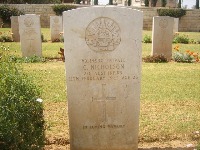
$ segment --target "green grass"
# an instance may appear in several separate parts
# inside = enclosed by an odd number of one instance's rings
[[[200,131],[200,63],[177,63],[173,62],[165,63],[144,63],[143,61],[142,66],[141,98],[140,128],[139,138],[140,142],[146,142],[180,140],[200,140],[200,137],[194,135],[194,131]],[[45,104],[45,110],[51,110],[53,106],[60,102],[66,102],[66,84],[64,64],[62,61],[57,61],[53,60],[45,63],[27,63],[22,64],[25,71],[32,77],[34,82],[42,89],[42,98]],[[60,47],[64,47],[64,43],[54,43],[48,42],[42,44],[44,57],[52,58],[59,57],[58,52]],[[48,114],[49,117],[47,122],[53,126],[48,132],[52,132],[55,134],[62,129],[63,120],[57,121],[59,114],[54,115]],[[21,57],[20,45],[19,43],[12,42],[3,44],[10,47],[10,52]],[[178,44],[183,52],[188,49],[200,53],[200,44]],[[143,44],[142,57],[150,55],[151,51],[151,44]],[[50,38],[49,29],[42,29],[45,39],[49,40]],[[200,33],[196,32],[197,33],[187,33],[193,39],[200,39]],[[144,31],[143,34],[151,34],[151,31]],[[3,30],[10,30],[1,28],[0,31]],[[173,44],[174,48],[177,44]],[[185,33],[179,33],[182,34],[187,34]]]

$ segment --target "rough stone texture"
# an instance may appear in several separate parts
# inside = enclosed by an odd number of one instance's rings
[[[142,24],[143,16],[142,12],[136,10],[111,6],[92,7],[73,10],[64,13],[63,19],[64,27],[66,73],[67,79],[67,90],[69,115],[70,137],[70,142],[71,150],[135,150],[138,148],[138,141],[140,98],[141,66],[141,52],[142,30]]]
[[[28,14],[30,15],[22,15],[18,17],[19,25],[20,40],[21,44],[22,56],[24,57],[35,56],[42,56],[42,45],[41,38],[40,21],[40,16],[38,15],[32,14]]]
[[[62,16],[50,16],[50,22],[51,36],[51,41],[53,42],[61,40],[60,39],[60,34],[62,31]]]
[[[12,16],[11,19],[11,30],[13,34],[12,35],[13,40],[16,42],[20,42],[19,28],[18,17],[19,16]]]
[[[175,33],[179,31],[179,18],[174,18],[174,22],[173,33]]]
[[[9,6],[17,8],[24,11],[27,14],[37,14],[41,16],[41,27],[45,28],[50,27],[50,16],[55,16],[55,13],[52,8],[53,4],[10,4]],[[195,32],[199,32],[200,30],[200,10],[191,9],[187,10],[189,9],[186,10],[186,15],[182,17],[181,18],[179,24],[179,31],[182,32],[188,32],[186,31]],[[153,18],[154,16],[158,16],[156,7],[152,8],[146,7],[128,7],[130,8],[137,9],[141,11],[143,11],[144,16],[144,20],[143,25],[144,23],[143,29],[146,30],[152,30],[152,26]],[[77,7],[91,7],[88,5],[77,5]],[[171,5],[168,7],[172,7]]]
[[[172,47],[173,33],[174,19],[173,17],[163,16],[158,16],[153,18],[153,22],[152,37],[152,51],[151,55],[155,56],[156,55],[161,55],[161,54],[165,56],[168,60],[170,60],[172,56]]]

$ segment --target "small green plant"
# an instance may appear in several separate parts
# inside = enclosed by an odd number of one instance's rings
[[[152,40],[150,35],[145,35],[143,39],[143,43],[152,43]]]
[[[44,57],[34,56],[36,55],[29,57],[20,57],[20,58],[13,55],[12,55],[10,56],[9,57],[10,61],[18,63],[35,63],[42,62],[46,62],[46,59]]]
[[[188,35],[183,34],[185,35],[179,35],[179,33],[176,33],[174,36],[173,43],[179,43],[188,44],[190,41],[189,37],[188,36]]]
[[[0,42],[13,42],[12,34],[9,30],[8,32],[0,32]]]
[[[0,18],[2,18],[3,22],[6,23],[10,23],[11,22],[10,17],[13,16],[17,16],[22,15],[25,13],[13,7],[9,7],[8,5],[3,5],[1,6],[0,7]]]
[[[186,10],[182,9],[157,9],[157,12],[159,16],[168,16],[172,17],[179,18],[185,15],[186,14]]]
[[[45,135],[44,137],[45,125],[43,113],[43,108],[42,99],[40,99],[40,91],[37,86],[33,84],[32,80],[27,76],[19,66],[12,62],[10,60],[5,54],[4,56],[4,51],[0,50],[1,54],[0,63],[0,119],[0,148],[4,150],[12,150],[29,149],[40,150],[44,145]]]
[[[167,58],[162,54],[159,55],[147,56],[143,58],[144,63],[145,62],[152,63],[164,63],[168,62]]]
[[[175,51],[173,55],[173,60],[176,62],[190,63],[195,62],[199,62],[199,58],[198,53],[195,53],[189,50],[184,51],[186,52],[181,52],[179,48],[179,46],[178,46],[174,47],[174,49]]]
[[[53,10],[56,14],[56,15],[61,16],[63,12],[69,10],[78,8],[77,7],[73,5],[69,5],[59,4],[61,5],[56,5],[52,6]]]

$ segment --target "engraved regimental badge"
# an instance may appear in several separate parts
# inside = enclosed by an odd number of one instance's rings
[[[166,28],[168,25],[168,21],[165,19],[161,19],[159,22],[159,26],[162,28]]]
[[[24,23],[26,27],[32,27],[34,24],[34,22],[32,18],[31,17],[27,17],[24,19]]]
[[[100,17],[96,19],[95,19],[91,22],[89,24],[86,29],[85,36],[86,43],[89,47],[92,50],[98,52],[111,51],[115,50],[118,45],[120,44],[121,40],[120,33],[120,29],[117,23],[113,20],[109,18],[105,17]]]

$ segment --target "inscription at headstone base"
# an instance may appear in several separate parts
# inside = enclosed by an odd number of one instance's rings
[[[60,41],[60,35],[61,37],[60,33],[62,32],[62,16],[50,16],[50,22],[51,36],[51,41],[53,42]]]
[[[68,106],[70,133],[70,150],[136,150],[138,146],[139,114],[140,106],[140,93],[141,71],[141,48],[143,21],[143,13],[137,10],[112,6],[100,6],[96,7],[83,8],[69,11],[63,13],[64,40],[67,87]]]
[[[169,60],[171,59],[172,55],[172,47],[173,35],[174,19],[173,17],[163,16],[155,16],[157,17],[153,17],[153,21],[152,38],[152,50],[151,55],[155,56],[158,55],[163,55]]]
[[[12,16],[10,17],[11,21],[11,28],[13,41],[18,42],[20,42],[19,28],[18,17],[19,16]]]
[[[41,32],[40,21],[40,17],[39,15],[31,14],[25,14],[27,15],[22,15],[18,17],[19,24],[20,42],[21,44],[22,56],[28,57],[31,56],[42,56],[42,49]]]

